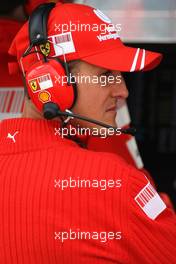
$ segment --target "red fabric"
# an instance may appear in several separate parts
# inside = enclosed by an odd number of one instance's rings
[[[0,59],[1,63],[0,70],[0,87],[4,87],[9,86],[7,87],[16,86],[23,86],[20,74],[10,76],[8,70],[8,60],[9,62],[8,54],[8,50],[10,46],[12,41],[16,34],[18,32],[22,25],[20,22],[13,20],[6,19],[0,18]]]
[[[106,153],[99,153],[80,148],[77,144],[58,135],[55,129],[59,127],[57,121],[53,121],[26,119],[3,120],[0,124],[0,217],[0,259],[2,264],[10,264],[14,263],[23,264],[50,264],[62,263],[72,264],[82,263],[87,264],[91,263],[98,264],[118,263],[171,264],[176,264],[175,246],[176,242],[176,217],[171,209],[166,208],[159,214],[155,220],[151,220],[136,203],[135,198],[148,182],[147,178],[137,170],[130,166],[117,155]],[[55,179],[60,180],[69,179],[70,176],[75,180],[81,179],[91,180],[96,179],[113,180],[120,179],[122,184],[121,188],[110,188],[103,191],[97,188],[69,188],[62,190],[54,186]],[[55,232],[66,232],[70,229],[74,231],[96,232],[121,232],[121,239],[110,239],[105,242],[96,239],[74,240],[67,239],[62,244]]]
[[[91,150],[99,152],[107,152],[116,154],[123,158],[127,163],[137,168],[136,164],[127,147],[126,142],[131,139],[132,136],[127,134],[121,134],[120,136],[114,135],[115,136],[110,136],[106,138],[96,137],[89,137],[87,143],[87,147],[90,151]],[[150,173],[143,168],[141,170],[150,180],[155,187],[155,185],[152,176],[149,174]]]
[[[108,136],[107,138],[95,137],[89,137],[88,144],[88,149],[96,151],[107,152],[117,154],[123,158],[130,164],[134,166],[136,166],[136,165],[128,150],[126,146],[126,141],[128,141],[131,137],[131,136],[126,134],[122,134],[119,136],[116,135],[112,136]]]
[[[50,42],[50,56],[59,57],[63,60],[63,55],[62,48],[65,52],[66,58],[68,61],[78,59],[80,59],[89,63],[108,69],[124,71],[133,71],[148,70],[152,69],[158,65],[162,58],[161,54],[134,48],[124,46],[119,37],[117,37],[117,29],[112,32],[112,24],[104,21],[111,21],[94,8],[85,5],[77,4],[64,4],[58,3],[55,8],[52,9],[48,21],[48,38]],[[16,37],[9,51],[12,55],[16,56],[18,61],[19,61],[21,57],[29,46],[28,22],[27,22]],[[23,62],[25,70],[27,71],[31,65],[39,59],[35,53],[24,58]],[[82,28],[83,25],[90,25],[90,27],[97,25],[96,29],[94,28]],[[105,33],[105,27],[108,28],[111,26],[111,31],[107,28]],[[59,46],[57,45],[63,45],[63,47],[58,50]],[[58,37],[58,35],[65,33],[63,35]],[[104,26],[104,30],[102,29],[102,25]],[[105,37],[105,40],[101,39]]]

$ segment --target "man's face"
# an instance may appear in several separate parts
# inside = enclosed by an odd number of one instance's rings
[[[120,99],[124,99],[128,97],[128,91],[124,79],[119,71],[110,71],[106,69],[95,66],[82,61],[81,61],[76,64],[71,74],[77,78],[78,97],[74,107],[72,109],[73,112],[79,114],[83,116],[97,120],[112,126],[117,126],[115,121],[117,105],[117,101]],[[83,121],[78,120],[74,119],[74,125],[78,124],[82,127],[90,127],[88,128],[98,127],[97,125]]]

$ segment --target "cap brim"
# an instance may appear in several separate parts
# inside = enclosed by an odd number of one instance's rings
[[[97,66],[113,70],[117,70],[127,72],[142,71],[146,71],[151,70],[158,66],[162,59],[162,54],[154,52],[149,51],[144,49],[128,47],[124,45],[122,46],[124,47],[118,48],[120,47],[106,51],[85,57],[81,58],[84,61]]]

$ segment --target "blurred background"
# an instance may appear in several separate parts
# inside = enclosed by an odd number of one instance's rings
[[[133,126],[137,128],[137,133],[136,138],[145,167],[151,174],[155,181],[159,191],[168,193],[176,207],[176,0],[162,0],[158,1],[148,0],[111,0],[107,1],[97,0],[86,0],[84,1],[61,1],[64,2],[76,2],[91,5],[100,9],[111,18],[114,24],[121,24],[121,29],[120,36],[125,43],[130,46],[139,47],[163,53],[164,57],[162,62],[158,68],[150,72],[125,74],[125,77],[129,91],[128,105]],[[21,76],[9,76],[7,65],[8,57],[7,52],[13,38],[37,4],[49,1],[35,0],[27,1],[23,0],[11,1],[1,1],[0,14],[0,91],[0,120],[11,117],[20,117],[23,107],[23,102],[24,94]]]

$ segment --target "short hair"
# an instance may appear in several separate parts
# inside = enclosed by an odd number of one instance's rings
[[[78,59],[70,61],[69,60],[68,64],[70,71],[74,70],[78,65],[79,64],[81,60],[76,60]]]

